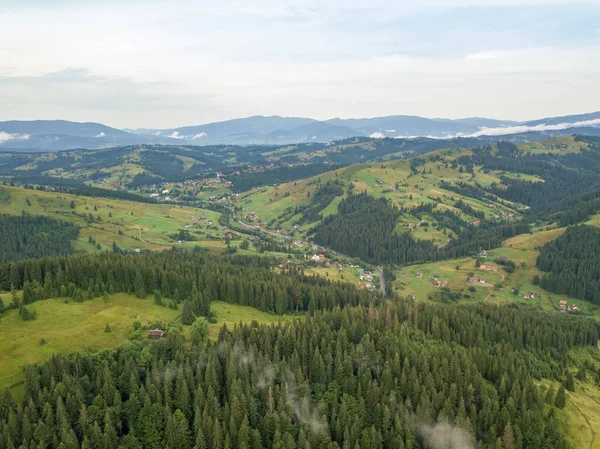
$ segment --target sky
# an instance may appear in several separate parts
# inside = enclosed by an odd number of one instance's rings
[[[0,0],[0,120],[58,119],[99,122],[119,128],[164,128],[199,124],[252,115],[303,116],[317,119],[384,116],[399,114],[454,118],[478,116],[502,119],[525,120],[600,110],[600,0],[263,0]]]

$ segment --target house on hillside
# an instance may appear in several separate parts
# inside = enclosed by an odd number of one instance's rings
[[[152,340],[158,340],[164,337],[165,336],[165,332],[163,330],[159,329],[155,329],[153,330],[149,330],[148,333],[148,338]]]
[[[565,300],[560,300],[559,302],[559,306],[562,312],[566,311],[567,307],[567,301]]]
[[[473,277],[469,278],[468,283],[473,284],[485,284],[485,280],[482,278],[477,277],[479,276],[471,276]]]
[[[473,224],[478,224],[482,221],[478,218],[474,218],[468,223]]]
[[[479,257],[483,257],[483,258],[487,257],[487,251],[485,250],[481,250],[479,254]]]

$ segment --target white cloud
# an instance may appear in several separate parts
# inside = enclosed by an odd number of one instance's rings
[[[374,132],[368,137],[375,138],[385,138],[385,135],[383,133],[379,132]]]
[[[96,138],[105,137],[105,133],[103,132],[101,132],[97,135],[95,136],[98,137]]]
[[[191,139],[196,139],[200,138],[208,136],[207,135],[207,133],[203,132],[197,134]]]
[[[174,131],[167,137],[178,139],[183,139],[186,137],[182,135],[177,131]]]
[[[600,125],[600,119],[589,120],[569,123],[552,124],[552,125],[541,124],[532,126],[522,125],[494,128],[483,128],[477,132],[469,135],[469,137],[488,136],[496,136],[528,132],[539,131],[563,130],[576,127],[581,127],[596,126]]]
[[[32,136],[29,134],[12,134],[4,132],[0,132],[0,143],[2,143],[14,140],[27,140]]]
[[[388,129],[386,130],[385,131],[385,132],[390,133],[394,133],[397,131],[393,129]]]

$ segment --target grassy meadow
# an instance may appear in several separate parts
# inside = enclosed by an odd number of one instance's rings
[[[151,297],[141,300],[131,295],[121,293],[112,295],[107,303],[99,298],[82,302],[70,301],[66,304],[61,297],[35,302],[27,308],[37,313],[37,319],[30,321],[22,321],[17,310],[10,310],[5,313],[0,321],[0,388],[12,388],[18,393],[23,377],[22,367],[27,364],[42,363],[56,353],[66,353],[86,349],[94,350],[115,348],[125,340],[134,321],[138,320],[143,323],[151,321],[179,322],[181,311],[155,305]],[[209,325],[211,339],[216,339],[220,330],[224,324],[231,328],[241,322],[248,323],[255,321],[259,323],[274,324],[291,320],[293,315],[280,316],[260,311],[251,307],[231,304],[220,301],[213,301],[210,309],[216,313],[217,322]],[[10,303],[9,294],[1,295],[5,304]],[[107,324],[111,327],[111,332],[104,332]]]
[[[82,252],[90,252],[111,249],[113,241],[121,248],[133,250],[138,249],[163,249],[171,247],[176,242],[169,235],[178,233],[180,229],[189,230],[199,241],[184,242],[183,247],[203,246],[216,251],[224,250],[225,244],[221,240],[224,233],[218,223],[219,213],[207,210],[169,204],[151,204],[108,198],[94,198],[61,193],[32,190],[15,187],[1,186],[0,191],[0,213],[20,214],[24,211],[31,214],[40,214],[75,223],[82,227],[78,240],[74,244],[74,250]],[[100,249],[87,242],[90,236],[100,245]],[[211,232],[215,233],[215,238],[208,237]],[[198,219],[192,222],[192,216]],[[90,221],[90,215],[95,219]],[[194,234],[197,230],[201,234]],[[75,207],[71,208],[72,201]]]
[[[27,307],[37,313],[37,319],[32,321],[22,321],[17,310],[6,311],[0,322],[0,388],[9,387],[19,382],[22,377],[22,365],[42,362],[56,353],[68,352],[82,350],[86,348],[99,349],[113,348],[119,345],[126,337],[127,332],[135,320],[143,322],[154,320],[171,321],[179,316],[181,312],[155,305],[151,299],[141,300],[126,294],[114,294],[106,304],[102,299],[87,300],[81,303],[70,300],[66,305],[63,299],[58,298],[35,302]],[[2,299],[6,305],[10,302],[9,295],[4,294]],[[104,332],[107,323],[111,328],[111,332]]]

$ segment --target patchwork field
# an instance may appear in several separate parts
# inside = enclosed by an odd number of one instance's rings
[[[295,182],[257,189],[241,195],[239,203],[245,214],[253,213],[264,227],[292,231],[300,215],[294,215],[295,208],[311,204],[311,198],[318,188],[330,181],[340,182],[345,192],[351,187],[354,193],[365,191],[374,197],[385,197],[399,207],[409,208],[424,204],[435,203],[437,209],[453,209],[456,201],[461,200],[478,211],[484,212],[486,219],[490,219],[495,215],[502,213],[519,215],[519,208],[507,201],[503,204],[486,202],[458,194],[440,187],[442,181],[452,183],[460,182],[475,185],[487,186],[493,183],[501,184],[501,172],[485,173],[476,167],[473,174],[465,173],[447,164],[460,155],[470,154],[470,150],[449,150],[431,153],[426,156],[427,161],[418,167],[420,173],[412,174],[410,160],[405,159],[375,163],[354,165]],[[414,237],[420,239],[433,240],[440,244],[447,243],[449,229],[438,228],[435,220],[429,218],[430,228],[415,228]],[[337,213],[337,206],[346,193],[331,201],[321,212],[322,217]],[[294,231],[302,236],[313,224],[305,223]],[[462,212],[455,210],[465,221],[474,218]],[[443,154],[444,161],[428,161],[439,154]]]
[[[0,213],[20,214],[24,211],[31,214],[40,214],[75,223],[82,227],[79,238],[74,244],[74,249],[83,252],[111,249],[113,241],[121,248],[133,250],[138,249],[162,249],[171,247],[177,240],[171,237],[182,229],[190,231],[197,241],[185,242],[181,245],[191,247],[198,245],[219,251],[226,247],[222,239],[224,232],[218,224],[219,213],[207,210],[168,204],[149,204],[110,198],[94,198],[61,193],[32,190],[14,187],[2,186],[0,190]],[[96,244],[89,244],[90,235]],[[214,238],[208,237],[214,232]]]
[[[560,228],[520,235],[507,240],[503,243],[503,247],[488,251],[486,257],[481,259],[481,267],[476,269],[476,258],[472,257],[424,264],[412,265],[398,270],[394,287],[396,292],[403,296],[413,295],[416,300],[436,299],[440,290],[428,279],[435,276],[440,282],[447,281],[449,288],[461,293],[461,301],[466,303],[481,301],[497,304],[516,303],[541,308],[552,311],[559,311],[559,300],[567,300],[569,305],[577,305],[585,315],[593,316],[600,321],[600,307],[587,301],[567,297],[543,290],[540,286],[531,284],[534,275],[544,276],[542,272],[536,268],[536,260],[539,247],[561,235],[566,228]],[[504,267],[494,261],[499,257],[504,257],[515,262],[516,267],[513,273],[507,272]],[[484,280],[486,284],[468,284],[470,273]],[[534,298],[526,299],[522,297],[532,292],[536,294]],[[587,223],[591,224],[599,220],[595,216]],[[513,294],[512,289],[518,289],[519,295]],[[417,278],[417,272],[423,276]],[[473,287],[475,292],[468,288]]]

